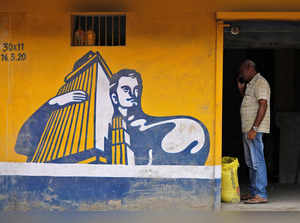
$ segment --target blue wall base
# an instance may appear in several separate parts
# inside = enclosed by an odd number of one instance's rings
[[[167,209],[190,209],[209,210],[216,208],[220,205],[220,180],[196,179],[164,179],[142,178],[103,178],[81,177],[45,177],[23,176],[0,176],[0,210],[5,211],[24,211],[41,210],[64,211],[74,210],[89,211],[130,210],[144,210]]]

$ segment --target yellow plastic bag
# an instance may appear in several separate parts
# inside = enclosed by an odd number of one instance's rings
[[[239,166],[239,163],[237,158],[231,157],[223,157],[222,160],[222,177],[221,198],[224,203],[225,202],[235,203],[240,202],[240,190],[238,181],[238,177],[237,170]]]

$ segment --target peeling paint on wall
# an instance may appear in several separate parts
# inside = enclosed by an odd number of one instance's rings
[[[97,178],[80,178],[76,177],[72,178],[38,177],[26,177],[16,176],[4,177],[0,177],[5,181],[6,188],[1,187],[0,194],[0,209],[6,211],[50,210],[55,211],[77,210],[84,211],[127,210],[133,211],[136,210],[154,210],[169,209],[170,207],[189,210],[194,209],[211,209],[214,204],[214,188],[215,180],[197,180],[187,179],[183,180],[177,179],[172,180],[162,179],[140,179],[130,178],[125,180],[108,178],[101,179]]]

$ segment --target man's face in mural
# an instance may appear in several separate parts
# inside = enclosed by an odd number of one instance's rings
[[[127,108],[133,107],[138,105],[139,101],[138,102],[139,94],[139,87],[137,79],[134,77],[128,77],[124,76],[119,79],[118,84],[116,91],[116,93],[113,93],[113,100],[116,105],[118,103],[120,107]]]

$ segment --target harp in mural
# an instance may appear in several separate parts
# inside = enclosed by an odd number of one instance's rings
[[[109,93],[110,81],[112,74],[105,62],[98,52],[96,53],[90,52],[76,62],[72,72],[65,77],[65,83],[59,90],[57,95],[61,95],[76,90],[80,90],[86,92],[88,96],[87,100],[82,103],[75,103],[59,108],[51,113],[38,144],[31,162],[44,163],[52,162],[57,163],[67,163],[120,164],[126,164],[127,160],[125,156],[125,129],[121,119],[117,117],[112,117],[114,112]]]

